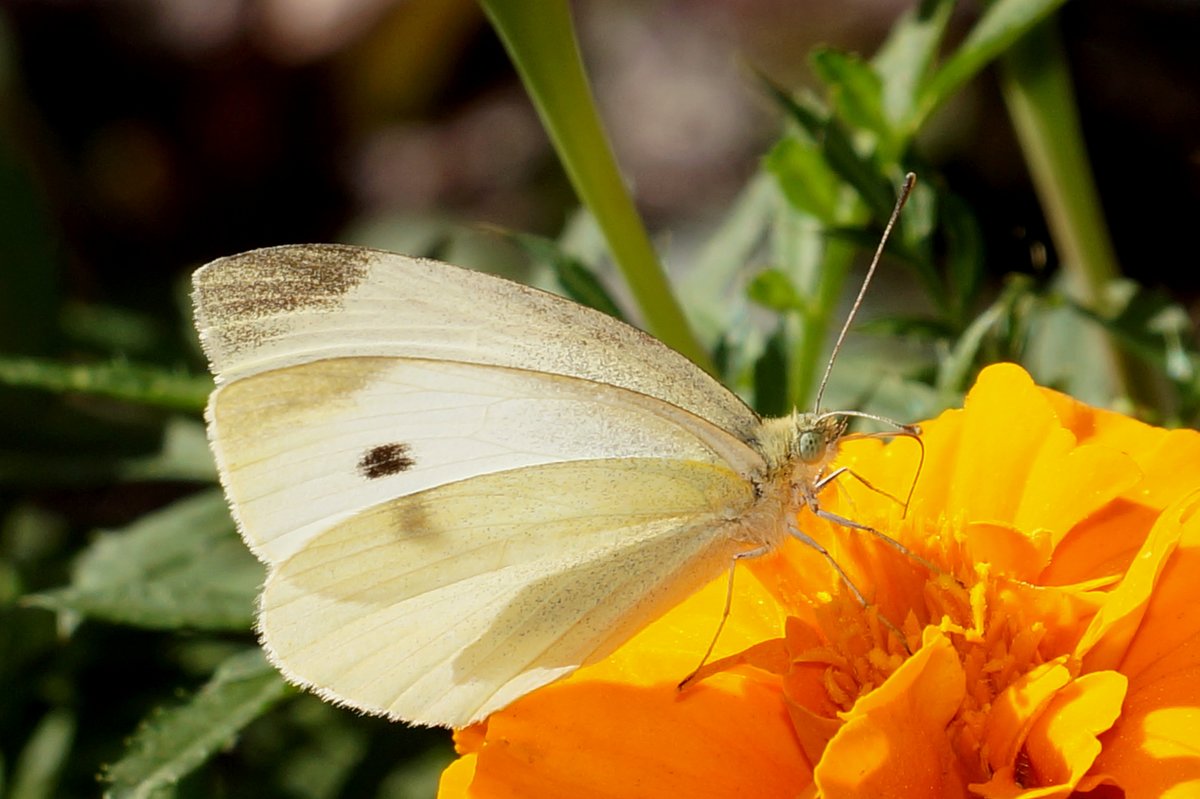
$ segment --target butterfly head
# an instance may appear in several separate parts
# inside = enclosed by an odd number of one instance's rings
[[[795,412],[789,416],[765,421],[761,432],[760,447],[768,466],[768,472],[776,474],[787,473],[792,482],[803,482],[820,473],[833,459],[837,452],[839,440],[846,430],[848,419],[845,415],[834,413],[805,413]]]
[[[793,414],[794,423],[789,450],[789,454],[793,460],[810,467],[820,467],[829,462],[836,453],[839,440],[845,432],[849,419],[839,414]]]

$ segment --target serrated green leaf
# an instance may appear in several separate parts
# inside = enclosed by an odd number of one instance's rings
[[[956,4],[956,0],[925,0],[916,6],[905,11],[893,25],[886,40],[871,60],[883,83],[883,101],[884,113],[894,126],[912,118],[919,88],[931,72],[949,20]],[[915,130],[908,129],[897,133],[906,139],[915,134]]]
[[[798,98],[760,73],[760,78],[771,95],[781,107],[812,139],[819,146],[827,165],[856,191],[876,218],[885,219],[890,215],[894,200],[894,187],[871,160],[857,151],[843,127],[812,97]]]
[[[747,295],[751,300],[768,309],[779,312],[802,309],[803,300],[787,275],[776,269],[767,269],[757,274],[747,286]]]
[[[828,48],[814,50],[810,62],[819,78],[826,83],[833,106],[839,116],[853,129],[860,129],[874,134],[886,155],[881,157],[888,161],[896,156],[894,131],[883,110],[883,83],[871,64],[854,54]]]
[[[206,491],[146,516],[123,530],[103,533],[84,551],[73,568],[72,583],[66,587],[27,597],[26,602],[53,610],[142,627],[165,629],[187,628],[245,630],[251,625],[255,596],[263,577],[263,569],[236,536],[224,498],[219,491]]]
[[[784,196],[793,207],[810,214],[828,225],[836,222],[839,205],[840,180],[837,174],[830,168],[818,146],[810,141],[804,141],[794,137],[786,137],[777,142],[763,159],[763,168],[775,177]]]
[[[83,364],[73,364],[50,359],[0,357],[0,383],[14,387],[39,389],[56,393],[73,392],[137,403],[173,410],[200,412],[212,388],[212,378],[182,374],[155,367],[141,366],[123,362]]]
[[[917,130],[933,111],[1022,36],[1064,4],[1066,0],[997,0],[987,6],[985,12],[958,48],[929,79],[921,89],[908,128]]]
[[[238,732],[286,696],[291,691],[258,648],[243,651],[225,661],[206,685],[185,704],[156,711],[144,721],[131,740],[122,759],[104,770],[104,778],[109,784],[106,799],[143,799],[159,796],[158,792],[175,784],[217,752],[227,746]]]

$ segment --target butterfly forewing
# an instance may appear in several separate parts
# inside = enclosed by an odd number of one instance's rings
[[[340,357],[395,356],[495,365],[576,377],[636,391],[680,407],[747,441],[754,435],[759,418],[720,383],[656,339],[606,315],[517,283],[430,260],[341,245],[302,245],[264,249],[220,259],[197,271],[193,281],[200,338],[220,383],[307,361]]]

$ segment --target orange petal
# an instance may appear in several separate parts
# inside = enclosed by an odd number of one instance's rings
[[[1065,452],[1075,441],[1075,437],[1061,426],[1050,405],[1023,370],[1011,364],[1001,364],[984,369],[965,400],[963,429],[958,458],[954,462],[954,479],[945,510],[952,515],[957,512],[974,521],[1014,522],[1024,492],[1026,475],[1044,452]]]
[[[1035,783],[1044,786],[1062,786],[1073,789],[1092,766],[1102,747],[1097,736],[1109,729],[1120,714],[1128,683],[1124,675],[1113,670],[1082,675],[1055,695],[1050,704],[1037,719],[1025,743],[1029,764]]]
[[[1065,585],[1094,580],[1106,576],[1116,577],[1127,570],[1144,541],[1145,533],[1152,528],[1161,511],[1152,507],[1117,499],[1075,528],[1062,540],[1054,551],[1050,564],[1041,574],[1038,581],[1047,585]]]
[[[1066,395],[1047,389],[1041,390],[1065,426],[1078,436],[1081,443],[1094,443],[1127,453],[1136,461],[1144,476],[1136,491],[1130,491],[1129,498],[1162,509],[1195,488],[1196,463],[1200,463],[1200,432],[1184,429],[1168,431],[1148,425],[1125,415],[1088,406]]]
[[[965,415],[963,410],[953,409],[942,413],[936,419],[923,423],[921,439],[925,449],[925,459],[918,477],[913,497],[913,510],[922,507],[933,513],[950,512],[949,502],[956,475],[953,465],[957,462],[961,448]]]
[[[1184,429],[1165,431],[1140,425],[1145,432],[1140,449],[1129,448],[1144,473],[1144,479],[1136,491],[1130,492],[1130,496],[1137,501],[1163,509],[1195,488],[1197,480],[1197,466],[1200,462],[1200,431]]]
[[[1122,716],[1102,739],[1104,747],[1093,771],[1116,782],[1131,799],[1166,796],[1179,797],[1200,795],[1200,648],[1200,603],[1196,602],[1197,576],[1200,572],[1200,491],[1164,511],[1160,526],[1180,529],[1178,545],[1163,569],[1134,636],[1121,652],[1120,670],[1130,678],[1129,693]]]
[[[754,794],[792,796],[811,780],[811,771],[797,743],[777,675],[759,671],[716,675],[681,692],[675,686],[697,666],[720,622],[728,581],[721,577],[646,628],[608,658],[526,696],[477,726],[458,732],[459,750],[469,754],[455,763],[446,781],[446,796],[513,797],[596,797],[685,795],[706,796],[728,795],[744,788]],[[717,658],[778,636],[784,625],[785,613],[749,570],[738,569],[731,611],[714,652]],[[471,782],[467,794],[451,793],[465,778]],[[471,761],[474,777],[464,776]]]
[[[1057,661],[1043,664],[1033,669],[1008,686],[995,700],[992,711],[988,717],[985,741],[989,765],[995,770],[1014,767],[1032,725],[1057,692],[1070,682],[1071,674],[1063,663],[1064,658]]]
[[[1109,727],[1120,713],[1127,682],[1118,672],[1101,672],[1084,676],[1049,692],[1039,691],[1037,712],[1026,734],[1022,732],[1019,745],[1021,761],[1015,760],[998,768],[986,784],[969,786],[981,799],[1065,799],[1072,796],[1101,749],[1097,736]],[[1038,679],[1042,688],[1049,688],[1055,680]]]
[[[1174,668],[1193,664],[1186,650],[1200,634],[1200,603],[1196,602],[1197,577],[1200,573],[1200,490],[1164,511],[1152,535],[1179,543],[1163,568],[1141,622],[1120,663],[1120,670],[1131,677],[1135,684],[1143,680],[1152,680]]]
[[[958,763],[945,730],[965,695],[965,677],[951,641],[937,631],[927,629],[924,645],[877,689],[861,698],[844,718],[846,722],[830,742],[814,772],[814,780],[824,799],[868,796],[877,799],[924,797],[965,797],[965,781],[958,771]]]
[[[647,688],[615,683],[563,683],[535,693],[489,719],[488,739],[479,753],[472,794],[493,799],[666,797],[725,797],[732,796],[793,797],[812,777],[799,747],[775,676],[756,678],[722,673],[680,695],[673,684]]]
[[[969,562],[990,564],[994,573],[1030,581],[1038,574],[1053,552],[1053,542],[1050,535],[1034,533],[1003,522],[980,522],[965,523],[959,535],[964,556]]]
[[[437,799],[473,799],[479,795],[473,793],[470,787],[475,774],[477,755],[469,754],[454,761],[442,771],[439,781]]]
[[[1105,447],[1088,445],[1074,446],[1074,436],[1063,430],[1070,438],[1070,449],[1043,453],[1030,467],[1014,522],[1017,528],[1028,531],[1043,529],[1052,531],[1054,546],[1076,525],[1140,481],[1143,475],[1132,459],[1122,452]]]
[[[1197,604],[1187,595],[1174,597],[1175,603],[1163,599],[1160,577],[1185,532],[1185,520],[1200,522],[1196,510],[1200,503],[1200,492],[1190,500],[1165,511],[1147,535],[1143,544],[1120,583],[1108,594],[1104,603],[1092,620],[1076,648],[1076,655],[1083,660],[1085,671],[1096,671],[1117,668],[1125,659],[1134,634],[1144,637],[1145,631],[1140,629],[1152,601],[1161,607],[1165,601],[1173,623],[1178,619],[1173,612]],[[1200,611],[1193,611],[1196,626],[1192,628],[1200,631]],[[1131,674],[1128,663],[1121,666],[1123,673]],[[1194,591],[1194,582],[1186,585],[1189,594]],[[1168,635],[1167,641],[1178,641],[1173,635]]]
[[[1179,669],[1130,695],[1117,723],[1101,740],[1104,747],[1093,768],[1099,780],[1115,782],[1124,792],[1126,799],[1183,799],[1200,796],[1200,752],[1196,749],[1200,736],[1200,665]]]

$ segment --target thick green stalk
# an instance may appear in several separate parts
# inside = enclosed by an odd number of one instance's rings
[[[1021,146],[1071,288],[1081,303],[1107,317],[1112,311],[1109,287],[1121,276],[1096,189],[1076,108],[1076,98],[1053,18],[1036,27],[1010,48],[1001,60],[1002,90]],[[1137,377],[1140,369],[1108,339],[1107,343],[1115,390],[1137,400],[1150,399],[1139,395],[1150,383]]]
[[[639,306],[647,330],[706,369],[712,371],[709,356],[694,335],[672,290],[621,176],[601,124],[584,71],[567,0],[479,0],[504,43],[536,107],[573,187],[604,233],[613,256]]]

